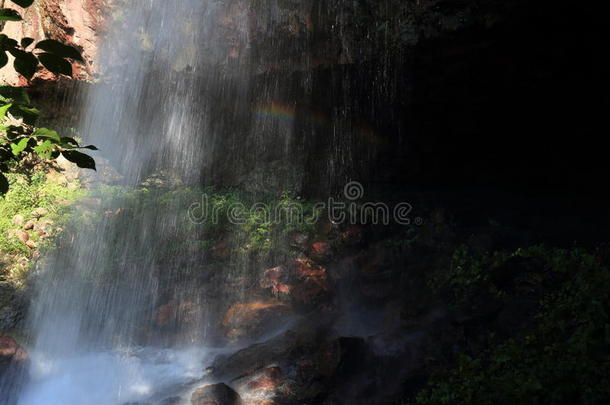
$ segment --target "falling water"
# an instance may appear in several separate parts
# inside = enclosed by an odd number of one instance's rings
[[[141,401],[155,403],[174,394],[183,395],[191,382],[202,378],[206,362],[216,351],[205,346],[209,332],[205,314],[199,313],[176,333],[153,337],[146,335],[160,303],[176,300],[193,302],[205,309],[206,292],[191,286],[192,266],[205,267],[205,256],[197,251],[182,252],[166,261],[170,240],[178,234],[187,212],[182,202],[170,202],[162,207],[134,205],[131,212],[107,216],[93,227],[78,229],[73,238],[49,256],[37,271],[36,291],[28,321],[32,342],[30,376],[18,396],[19,405],[84,404],[117,405]],[[213,136],[204,95],[220,83],[233,83],[242,80],[243,56],[226,64],[226,40],[218,30],[219,2],[211,0],[183,0],[175,2],[150,0],[130,3],[115,10],[114,21],[98,57],[102,79],[91,91],[80,132],[101,150],[98,161],[109,160],[122,176],[121,185],[133,188],[153,174],[163,173],[170,183],[191,184],[199,182],[206,156],[214,152],[209,141]]]

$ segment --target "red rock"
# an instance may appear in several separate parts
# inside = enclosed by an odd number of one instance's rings
[[[276,295],[286,295],[290,293],[293,287],[289,283],[290,275],[288,269],[284,266],[279,266],[265,270],[261,279],[260,284],[262,288],[271,290],[272,294]]]
[[[52,38],[80,49],[86,62],[82,64],[76,62],[72,63],[74,77],[80,80],[91,80],[95,72],[92,63],[97,52],[98,40],[104,18],[108,15],[107,8],[111,1],[107,0],[59,0],[36,2],[34,6],[22,11],[23,23],[9,24],[4,28],[3,33],[19,41],[25,37],[30,37],[38,41],[48,38]],[[27,80],[16,73],[12,66],[8,66],[0,72],[0,79],[10,85],[25,86],[29,84]],[[58,82],[63,80],[43,68],[39,68],[35,74],[32,81],[41,81]]]
[[[25,244],[29,239],[29,234],[26,232],[19,230],[14,233],[17,238],[23,243]]]
[[[259,337],[270,330],[278,326],[291,315],[291,311],[288,305],[277,300],[273,300],[246,302],[248,303],[238,303],[231,306],[226,313],[223,319],[223,325],[226,330],[226,334],[229,339],[234,341],[246,338],[255,338]]]
[[[309,305],[318,303],[321,299],[326,298],[330,289],[326,268],[315,263],[311,259],[305,258],[298,258],[294,260],[297,282],[293,289],[292,294],[293,299],[299,303]]]
[[[329,289],[327,277],[327,273],[326,268],[313,262],[313,261],[307,258],[296,258],[294,262],[297,272],[297,277],[302,281],[311,281],[320,286],[321,289],[325,290]]]
[[[34,229],[36,222],[34,220],[30,220],[23,226],[23,230],[30,230]]]
[[[316,307],[321,301],[325,301],[330,295],[330,285],[326,268],[305,257],[295,259],[289,266],[279,266],[265,270],[260,281],[260,287],[267,289],[278,298],[290,300],[301,308],[307,307],[308,308]]]
[[[14,366],[19,366],[25,363],[28,359],[28,354],[12,337],[5,335],[0,334],[0,374],[9,367]]]
[[[309,256],[316,261],[320,263],[325,263],[331,260],[333,255],[332,248],[330,244],[326,242],[314,242],[311,246],[309,253]]]

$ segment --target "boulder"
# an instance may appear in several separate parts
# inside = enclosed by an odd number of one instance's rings
[[[298,258],[293,261],[293,266],[295,270],[296,280],[296,284],[293,290],[292,295],[295,301],[299,304],[308,306],[315,305],[327,300],[329,296],[330,285],[326,268],[315,263],[311,259],[305,258]]]
[[[27,352],[11,337],[0,333],[0,375],[12,368],[23,366],[27,362],[28,358]]]
[[[16,230],[14,233],[15,237],[17,237],[21,242],[25,244],[29,239],[29,235],[27,232],[20,230]]]
[[[208,385],[199,388],[194,391],[191,398],[191,405],[242,405],[243,401],[237,392],[227,385],[223,383]]]
[[[331,296],[331,287],[326,267],[318,264],[306,257],[295,258],[289,265],[279,266],[265,270],[262,274],[259,284],[262,288],[271,292],[276,298],[292,302],[295,307],[300,310],[310,310],[315,308],[319,308],[328,302]]]
[[[279,266],[268,269],[263,272],[259,285],[264,289],[269,289],[274,296],[291,294],[292,286],[290,280],[290,270],[285,266]]]
[[[332,248],[330,244],[326,242],[314,242],[311,246],[309,252],[309,257],[315,261],[319,263],[327,263],[332,260],[333,256]]]
[[[38,207],[40,208],[36,208],[32,213],[32,216],[37,219],[41,219],[40,218],[45,216],[48,215],[48,210],[42,207]]]
[[[243,303],[237,303],[231,306],[226,313],[223,320],[223,325],[225,329],[227,338],[232,341],[241,341],[247,339],[256,339],[280,327],[292,314],[290,307],[286,304],[274,299],[269,300],[261,300]]]
[[[11,337],[6,335],[0,334],[0,403],[5,404],[12,404],[17,403],[17,397],[23,386],[27,382],[28,366],[29,362],[27,352]]]
[[[221,356],[214,361],[211,374],[214,378],[234,381],[245,402],[249,404],[300,403],[318,403],[317,400],[331,389],[332,378],[340,362],[341,353],[339,342],[328,333],[333,324],[333,317],[316,314],[302,319],[289,330],[265,342],[252,345],[227,357]]]
[[[240,393],[244,401],[248,405],[274,404],[273,400],[277,395],[284,381],[284,376],[282,371],[279,367],[271,366],[248,374],[235,381],[235,385]]]
[[[24,216],[22,215],[15,215],[12,219],[12,223],[16,226],[22,226],[25,220]]]

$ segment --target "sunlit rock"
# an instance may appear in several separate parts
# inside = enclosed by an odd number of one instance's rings
[[[244,303],[238,303],[231,306],[226,313],[223,320],[223,325],[226,331],[226,336],[232,341],[237,341],[245,339],[255,339],[272,330],[281,327],[282,323],[288,319],[291,315],[291,311],[288,305],[277,300],[269,300],[265,301],[256,301]]]

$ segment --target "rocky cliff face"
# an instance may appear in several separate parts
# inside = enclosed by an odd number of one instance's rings
[[[584,99],[583,92],[600,78],[596,72],[587,72],[579,61],[590,60],[595,45],[587,31],[579,28],[575,21],[595,27],[587,10],[573,10],[567,2],[529,4],[525,1],[469,0],[355,1],[285,0],[222,0],[208,44],[185,44],[185,55],[172,66],[179,74],[201,74],[201,104],[208,105],[212,133],[204,147],[212,151],[201,177],[214,184],[264,189],[291,189],[311,195],[338,191],[351,178],[382,189],[388,185],[438,187],[448,184],[465,186],[497,184],[553,185],[582,182],[584,174],[594,172],[601,159],[587,159],[566,172],[562,158],[575,152],[570,146],[560,146],[555,157],[540,161],[554,132],[575,131],[591,133],[588,107],[567,108],[566,98]],[[26,17],[27,24],[7,23],[6,30],[15,36],[52,37],[69,42],[82,49],[88,64],[74,67],[79,79],[90,80],[96,72],[95,49],[103,33],[104,19],[121,16],[103,0],[38,1]],[[209,66],[194,72],[188,62],[201,53]],[[518,167],[537,167],[535,172],[517,168],[509,170],[518,154],[526,162]],[[19,83],[17,76],[4,68],[5,82]],[[490,144],[490,138],[511,140],[498,149]],[[137,33],[139,43],[146,48],[146,33]],[[40,79],[55,79],[41,72]],[[583,121],[588,127],[580,131]]]
[[[101,34],[104,19],[107,14],[110,1],[106,0],[36,0],[32,6],[24,10],[19,10],[23,17],[23,22],[6,22],[3,32],[7,35],[17,40],[26,37],[33,38],[37,41],[48,38],[58,40],[74,46],[80,50],[86,60],[86,64],[74,64],[74,75],[79,80],[91,80],[96,70],[95,58],[97,43]],[[3,82],[13,85],[27,85],[24,79],[19,76],[11,67],[7,66],[0,73],[0,78]],[[39,71],[33,80],[53,81],[57,79],[52,74],[46,71]],[[19,7],[11,3],[11,7]]]

